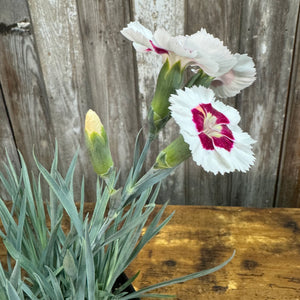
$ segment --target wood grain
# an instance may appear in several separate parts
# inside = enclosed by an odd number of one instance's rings
[[[230,257],[235,248],[236,254],[232,261],[222,269],[210,275],[183,283],[163,288],[157,291],[162,294],[171,294],[176,295],[176,299],[219,299],[241,299],[245,300],[262,299],[279,299],[284,300],[299,299],[300,291],[300,263],[299,259],[300,231],[300,209],[252,209],[233,207],[168,206],[165,216],[176,210],[175,215],[169,223],[141,252],[126,271],[127,275],[132,276],[140,269],[140,273],[134,285],[139,288],[216,266]]]
[[[120,1],[104,0],[79,1],[39,0],[0,0],[0,82],[3,93],[0,115],[3,125],[0,131],[0,161],[6,161],[2,151],[7,146],[17,162],[16,149],[20,149],[28,165],[33,165],[32,148],[35,144],[35,152],[41,162],[48,168],[51,162],[55,140],[58,140],[60,151],[60,169],[65,172],[76,150],[80,147],[75,186],[78,191],[83,174],[87,185],[86,199],[91,202],[95,199],[93,189],[95,177],[85,150],[83,126],[86,111],[91,107],[99,114],[108,132],[115,165],[121,170],[120,185],[124,182],[131,164],[135,136],[140,129],[147,126],[146,116],[154,91],[156,80],[161,64],[159,57],[152,53],[136,54],[130,42],[121,35],[120,30],[134,18],[153,31],[160,25],[173,35],[194,33],[202,27],[222,40],[234,52],[247,53],[254,58],[257,70],[257,81],[236,97],[224,101],[238,108],[242,115],[241,127],[257,140],[254,149],[257,164],[247,173],[238,173],[216,176],[202,171],[191,159],[181,166],[164,182],[159,199],[160,203],[170,200],[172,204],[236,205],[262,207],[283,206],[300,207],[299,172],[300,168],[299,97],[299,12],[300,0],[251,0],[247,1],[233,0],[202,0],[143,1],[133,0]],[[178,135],[178,129],[172,119],[154,144],[146,166],[151,166],[158,152]],[[20,22],[28,23],[28,27],[23,28]]]
[[[281,166],[279,176],[277,196],[275,206],[293,207],[300,207],[300,121],[299,117],[300,113],[300,42],[299,44],[300,37],[300,24],[299,20],[300,12],[298,15],[298,24],[293,63],[289,92],[287,113],[282,151],[282,155]]]
[[[79,28],[77,9],[75,0],[69,1],[33,1],[29,0],[28,4],[30,11],[33,29],[37,43],[37,49],[39,54],[43,76],[48,97],[48,107],[52,120],[54,131],[53,135],[57,139],[60,152],[60,170],[64,174],[77,150],[79,147],[78,161],[74,186],[79,196],[82,177],[84,175],[87,186],[91,185],[93,181],[89,160],[85,149],[84,130],[84,121],[88,106],[89,95],[87,89],[86,74]],[[89,201],[93,200],[95,194],[86,188],[86,199]]]
[[[147,244],[128,268],[125,273],[132,277],[137,271],[141,271],[134,284],[137,289],[160,282],[216,266],[230,257],[235,248],[236,254],[230,263],[219,271],[197,279],[159,289],[156,293],[176,295],[177,300],[195,299],[200,300],[205,299],[230,300],[236,299],[251,300],[255,299],[294,300],[299,299],[300,291],[300,209],[277,208],[267,209],[260,209],[235,207],[191,206],[167,206],[163,219],[175,210],[175,215],[156,237]],[[0,261],[5,264],[6,251],[0,240]],[[85,212],[91,214],[94,208],[94,203],[86,203]],[[68,218],[63,218],[63,227],[68,231],[69,227]],[[161,207],[157,206],[150,220]],[[146,300],[152,298],[142,298]]]
[[[41,75],[38,56],[35,47],[35,42],[32,33],[32,28],[29,18],[29,13],[26,6],[26,1],[16,0],[0,0],[0,7],[6,7],[0,10],[0,21],[1,25],[0,34],[0,82],[2,87],[3,97],[1,107],[1,120],[4,120],[4,129],[1,130],[1,160],[5,160],[4,147],[8,146],[8,150],[14,160],[16,160],[16,146],[22,153],[26,162],[32,165],[34,164],[32,156],[33,145],[36,144],[35,153],[47,165],[52,154],[54,138],[52,128],[52,122],[48,106],[42,74]],[[28,22],[28,27],[24,28],[17,26],[21,22]],[[11,121],[10,128],[8,128],[8,119]],[[10,140],[9,145],[6,143]],[[8,112],[8,116],[4,115]]]
[[[241,126],[250,133],[257,142],[254,148],[256,155],[256,162],[254,167],[241,178],[237,173],[233,175],[232,199],[240,199],[239,205],[267,207],[274,204],[275,198],[277,177],[284,126],[284,121],[288,97],[288,92],[297,20],[299,9],[299,1],[280,1],[250,1],[243,8],[240,48],[241,52],[247,52],[254,57],[257,70],[257,79],[252,88],[248,89],[238,97],[237,104],[242,116]],[[252,26],[258,21],[261,26]],[[268,64],[274,60],[277,64]]]
[[[3,98],[3,92],[2,94],[1,84],[0,87],[0,117],[1,121],[0,132],[1,140],[0,147],[1,159],[3,163],[7,163],[6,154],[7,153],[15,168],[18,169],[20,168],[19,158],[16,150],[16,146],[13,132],[12,131],[11,124],[7,114],[6,108],[6,104]],[[3,199],[7,199],[7,196],[2,195],[2,192],[0,196]]]
[[[239,109],[242,119],[240,126],[252,136],[257,142],[254,147],[256,162],[249,172],[245,174],[239,172],[222,177],[206,175],[200,170],[190,167],[187,173],[190,188],[187,195],[192,204],[196,203],[226,205],[237,205],[261,207],[273,206],[275,194],[277,175],[284,124],[285,111],[287,103],[289,82],[299,5],[299,1],[247,1],[233,1],[215,1],[213,8],[208,1],[190,1],[187,10],[187,28],[189,33],[197,20],[199,25],[212,29],[212,33],[221,38],[229,48],[240,53],[248,53],[255,61],[257,72],[257,80],[251,87],[246,89],[234,99],[227,99],[227,103],[235,106]],[[201,13],[207,14],[209,18],[201,18]],[[269,63],[276,60],[277,64]]]

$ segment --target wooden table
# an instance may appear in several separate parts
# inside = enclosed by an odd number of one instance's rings
[[[268,299],[285,300],[293,300],[300,299],[300,209],[286,209],[282,208],[268,209],[259,209],[232,207],[168,206],[166,215],[175,210],[175,215],[168,225],[143,250],[138,257],[130,266],[126,272],[129,276],[140,270],[140,274],[135,283],[136,288],[142,287],[190,273],[213,267],[230,257],[235,248],[236,254],[233,260],[222,269],[210,275],[183,283],[160,289],[160,293],[175,294],[179,300],[221,299],[262,300]]]
[[[251,300],[255,299],[262,300],[270,299],[283,300],[293,300],[300,299],[300,209],[287,209],[283,208],[267,209],[261,209],[230,207],[173,206],[167,206],[165,217],[175,210],[175,215],[169,223],[143,250],[126,271],[127,275],[132,276],[140,269],[140,274],[134,284],[136,289],[159,282],[216,266],[230,257],[235,248],[236,254],[233,260],[224,268],[214,273],[204,277],[157,290],[160,293],[176,295],[178,300],[231,299]],[[93,204],[89,203],[85,207],[87,212],[93,210]],[[4,255],[3,243],[0,248],[0,257]]]

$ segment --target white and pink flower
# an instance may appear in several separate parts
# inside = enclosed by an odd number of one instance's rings
[[[133,42],[133,45],[137,51],[148,52],[152,51],[162,56],[164,60],[169,59],[171,65],[180,60],[183,68],[184,67],[191,65],[200,67],[204,72],[211,76],[216,76],[229,71],[236,63],[236,59],[224,45],[220,40],[207,33],[205,29],[202,29],[193,35],[180,36],[172,37],[166,30],[159,28],[153,33],[138,22],[136,21],[128,24],[128,26],[121,31],[124,36]]]
[[[243,55],[239,54],[234,54],[237,61],[233,68],[227,72],[215,77],[210,86],[210,88],[214,91],[216,95],[223,98],[228,97],[232,97],[239,93],[243,89],[248,87],[255,81],[256,77],[256,72],[253,60],[248,55],[244,54]]]
[[[210,34],[203,28],[194,34],[190,35],[173,37],[166,30],[159,28],[153,33],[138,22],[130,22],[121,32],[124,36],[133,42],[133,45],[137,51],[146,52],[154,52],[162,56],[164,61],[168,58],[171,66],[179,60],[183,69],[190,65],[196,68],[200,68],[208,75],[214,78],[210,86],[214,91],[217,97],[231,97],[236,95],[243,89],[249,86],[254,82],[256,73],[253,61],[250,57],[245,54],[233,54],[224,46],[222,41]]]
[[[197,164],[202,166],[206,171],[210,171],[216,174],[220,172],[222,174],[236,170],[244,172],[248,170],[255,160],[252,150],[252,145],[254,141],[247,133],[243,132],[238,125],[240,118],[239,112],[235,109],[220,102],[215,100],[213,90],[200,86],[198,87],[187,88],[184,90],[177,90],[177,95],[171,95],[169,100],[171,104],[170,106],[171,114],[180,128],[180,132],[191,151],[193,159]]]

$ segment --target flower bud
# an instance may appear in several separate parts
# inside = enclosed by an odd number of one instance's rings
[[[93,167],[95,172],[102,177],[107,176],[110,170],[113,166],[113,162],[112,158],[105,129],[98,116],[93,110],[89,110],[86,115],[85,124],[85,128],[86,144],[89,151],[90,156]]]
[[[183,81],[184,68],[181,67],[181,62],[179,61],[171,65],[170,64],[168,59],[167,59],[160,71],[157,81],[156,89],[154,97],[152,101],[148,117],[150,126],[150,132],[155,135],[162,129],[170,118],[169,104],[169,98],[171,94],[175,93],[175,90],[181,88]]]
[[[191,152],[188,144],[184,142],[182,135],[181,135],[176,139],[168,146],[163,150],[161,151],[156,160],[156,162],[154,166],[155,169],[161,169],[172,168],[178,165],[182,162],[184,161],[191,156]]]

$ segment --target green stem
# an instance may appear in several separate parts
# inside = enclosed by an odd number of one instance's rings
[[[103,176],[102,177],[106,184],[106,185],[108,188],[111,194],[112,193],[114,192],[114,188],[116,183],[116,172],[115,168],[111,168],[108,173],[107,175]]]

